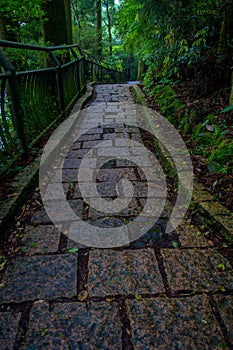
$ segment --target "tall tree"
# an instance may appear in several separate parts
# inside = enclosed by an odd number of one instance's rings
[[[73,32],[74,42],[78,42],[82,49],[92,54],[96,54],[98,46],[97,34],[96,23],[96,2],[92,0],[71,0],[72,7],[73,21]]]
[[[97,43],[98,45],[96,54],[100,57],[102,57],[102,1],[100,0],[96,0],[96,23],[97,39]]]
[[[116,11],[115,5],[115,1],[113,0],[104,0],[103,5],[105,6],[106,14],[106,22],[104,19],[104,22],[107,28],[108,38],[109,54],[111,58],[112,55],[112,49],[113,45],[112,34],[112,29],[114,20],[114,16]]]
[[[71,7],[70,0],[44,0],[44,7],[47,19],[44,25],[44,32],[45,42],[49,42],[54,45],[72,44],[72,30],[71,11]]]

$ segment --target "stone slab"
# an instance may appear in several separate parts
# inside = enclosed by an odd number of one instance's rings
[[[26,349],[38,349],[53,350],[61,349],[65,350],[72,349],[86,349],[90,350],[101,349],[108,349],[117,350],[122,348],[121,341],[121,330],[119,317],[115,303],[97,302],[99,303],[73,303],[53,304],[50,309],[47,303],[42,302],[34,304],[30,314],[30,319],[26,342]]]
[[[105,250],[94,250],[90,251],[89,260],[89,276],[88,280],[89,296],[101,296],[123,294],[161,293],[159,292],[164,292],[164,288],[153,249],[142,249],[140,250],[127,250],[123,251]]]
[[[22,239],[21,241],[23,245],[23,252],[30,255],[33,254],[41,254],[57,252],[58,250],[60,237],[60,233],[54,226],[50,225],[40,225],[36,227],[32,226],[27,226],[25,230],[22,234]]]
[[[199,204],[201,205],[201,207],[205,210],[209,212],[214,216],[219,215],[225,215],[231,217],[233,220],[233,214],[232,214],[224,207],[219,203],[217,202],[203,202]]]
[[[195,227],[187,222],[186,220],[182,220],[178,227],[177,227],[175,231],[179,236],[179,240],[181,244],[181,247],[191,248],[194,247],[208,247],[209,245],[203,234],[199,235],[199,230]]]
[[[77,257],[69,254],[57,256],[42,256],[22,257],[15,260],[6,270],[1,283],[5,286],[0,291],[0,302],[21,302],[29,300],[44,299],[53,299],[61,297],[72,297],[76,295],[77,275]]]
[[[21,317],[21,313],[6,312],[4,313],[0,313],[0,346],[1,350],[12,350],[14,349],[14,345],[16,338],[18,330],[18,327],[19,321]]]
[[[37,210],[33,213],[32,214],[31,219],[31,223],[34,224],[47,224],[51,223],[51,221],[44,207],[40,208],[42,209]]]
[[[134,168],[118,168],[116,169],[100,169],[98,172],[97,176],[97,180],[103,182],[114,182],[114,183],[118,181],[122,178],[130,180],[135,180],[136,182],[137,178],[136,175],[134,171]]]
[[[231,295],[227,296],[217,295],[214,297],[217,302],[219,311],[225,325],[227,329],[228,335],[233,346],[233,296]]]
[[[149,350],[153,349],[164,350],[181,350],[185,349],[194,350],[217,350],[221,349],[221,344],[225,343],[220,327],[212,314],[208,299],[204,296],[195,296],[191,298],[170,299],[163,297],[155,299],[149,299],[141,301],[131,300],[127,300],[126,304],[132,330],[132,340],[134,349],[138,349]]]
[[[194,190],[193,195],[193,199],[194,201],[200,203],[198,202],[202,202],[213,201],[214,199],[214,198],[209,192],[205,191],[200,191]]]
[[[215,250],[211,249],[203,249],[199,250],[195,248],[193,249],[186,249],[182,250],[174,249],[162,249],[162,253],[166,270],[169,285],[173,291],[220,291],[223,287],[227,289],[233,290],[233,270],[228,260]],[[224,264],[224,271],[222,271],[221,264]]]

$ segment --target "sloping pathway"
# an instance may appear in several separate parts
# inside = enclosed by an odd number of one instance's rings
[[[216,249],[210,246],[205,238],[197,233],[197,229],[184,220],[174,232],[166,234],[165,229],[171,209],[168,201],[159,219],[145,235],[135,241],[132,239],[123,246],[102,249],[96,247],[90,248],[71,239],[65,218],[61,218],[60,226],[65,234],[61,233],[52,223],[44,208],[37,188],[22,210],[11,229],[11,234],[16,242],[12,250],[13,258],[8,264],[0,284],[0,349],[73,349],[169,349],[233,349],[233,274],[231,264]],[[96,89],[97,95],[79,126],[82,134],[72,147],[64,162],[62,179],[67,201],[74,212],[86,222],[97,228],[106,230],[131,223],[142,212],[148,196],[148,189],[144,175],[134,163],[123,159],[127,155],[127,148],[121,140],[143,141],[140,129],[131,125],[136,123],[143,128],[143,116],[137,113],[137,107],[129,91],[130,85],[98,85]],[[123,211],[109,215],[89,207],[88,200],[91,195],[83,200],[77,179],[77,171],[84,156],[87,164],[87,178],[93,169],[100,167],[96,180],[99,193],[110,203],[119,196],[121,189],[115,185],[123,177],[133,183],[136,195]],[[109,161],[105,165],[97,164],[99,158],[110,156]],[[134,157],[139,160],[141,149],[136,147],[132,150]],[[52,203],[61,200],[54,190],[54,198],[49,197]],[[105,147],[94,149],[98,144],[107,140]],[[112,153],[116,153],[116,159],[111,161]]]

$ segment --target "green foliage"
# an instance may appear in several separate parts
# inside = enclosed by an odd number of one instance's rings
[[[6,39],[9,39],[8,35],[15,38],[15,41],[25,42],[28,43],[33,41],[38,43],[42,35],[42,26],[45,19],[45,14],[42,6],[43,0],[23,0],[23,4],[21,0],[1,0],[0,16],[3,20],[5,27],[4,32],[0,34]]]
[[[220,166],[220,172],[226,172],[228,168],[232,175],[233,173],[233,141],[229,139],[222,139],[221,142],[216,145],[211,153],[208,158],[208,162],[217,162]]]
[[[214,55],[218,50],[218,43],[219,31],[222,21],[226,18],[227,10],[224,0],[212,1],[208,1],[204,4],[202,0],[186,2],[173,0],[157,2],[150,0],[126,0],[122,2],[119,13],[119,25],[120,33],[124,39],[124,45],[127,50],[138,54],[144,61],[148,67],[148,74],[151,70],[153,77],[153,81],[166,77],[171,77],[176,79],[180,77],[184,68],[203,61],[210,55]],[[230,50],[230,42],[228,40],[226,49]],[[229,30],[227,35],[233,35]]]
[[[233,109],[233,105],[231,105],[227,107],[220,112],[223,113],[224,113],[229,111]]]
[[[176,94],[171,85],[166,85],[158,84],[149,92],[149,96],[154,99],[153,100],[159,107],[162,114],[171,122],[176,123],[176,120],[178,120],[180,110],[184,107],[183,106],[182,102],[178,99],[176,98]]]
[[[207,164],[210,172],[226,172],[233,173],[233,143],[232,139],[228,138],[225,130],[224,125],[218,126],[216,116],[208,115],[204,123],[200,123],[196,125],[193,129],[192,133],[192,137],[197,143],[197,147],[195,152],[200,154],[204,156],[207,160]],[[208,125],[211,121],[212,124],[213,132],[208,131]]]

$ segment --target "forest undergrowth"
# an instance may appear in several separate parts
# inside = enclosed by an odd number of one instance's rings
[[[141,87],[146,94],[151,106],[167,118],[177,129],[181,134],[189,150],[191,156],[196,178],[227,208],[232,211],[233,207],[233,140],[232,111],[224,111],[228,105],[230,86],[222,82],[218,88],[211,86],[211,80],[208,81],[207,77],[195,80],[189,79],[177,82],[173,80],[165,79],[152,87],[148,86],[148,76]]]

